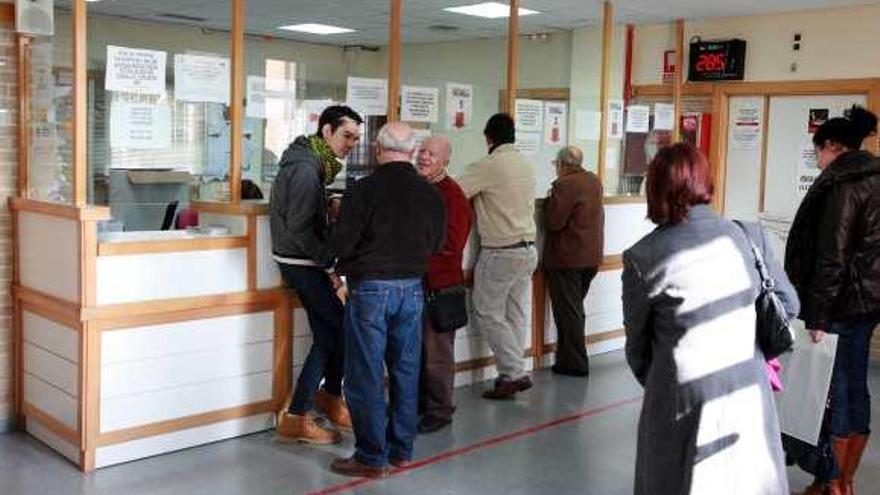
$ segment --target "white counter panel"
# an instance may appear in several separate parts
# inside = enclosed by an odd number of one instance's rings
[[[633,204],[605,205],[604,252],[606,256],[621,254],[644,236],[652,231],[656,226],[647,219],[647,204],[643,203]]]
[[[80,454],[78,446],[71,444],[40,424],[39,422],[29,419],[26,423],[27,432],[35,437],[72,462],[76,464],[80,462],[79,456]]]
[[[292,342],[292,362],[294,366],[302,366],[305,361],[313,342],[312,337],[308,336],[306,337],[295,337]]]
[[[41,379],[25,371],[23,375],[24,400],[72,429],[77,429],[78,407],[77,396],[68,394],[60,388],[56,387]]]
[[[256,218],[256,241],[257,255],[256,259],[257,281],[257,288],[262,289],[279,287],[283,285],[280,271],[276,262],[272,256],[272,246],[269,216],[260,216]]]
[[[166,453],[263,431],[273,427],[273,414],[266,413],[244,418],[231,420],[127,442],[99,448],[96,451],[96,467],[100,468]]]
[[[102,399],[110,399],[220,380],[271,371],[273,360],[273,341],[268,341],[240,346],[219,348],[191,353],[177,354],[154,359],[112,363],[102,366],[101,395]]]
[[[23,311],[22,326],[24,341],[46,350],[76,365],[79,361],[79,354],[78,331],[27,311]]]
[[[210,349],[219,349],[272,341],[274,333],[273,312],[261,312],[206,319],[102,332],[102,367],[109,364],[151,359],[178,354],[193,353]]]
[[[51,217],[36,213],[21,211],[18,215],[18,248],[21,285],[34,290],[69,301],[77,302],[79,298],[79,223],[73,220]]]
[[[79,381],[79,376],[77,364],[54,354],[25,341],[23,348],[23,363],[24,371],[72,397],[77,397],[79,393],[78,387]]]
[[[100,412],[101,424],[100,432],[106,432],[189,416],[268,400],[272,399],[272,371],[247,375],[141,394],[101,400]]]
[[[246,248],[136,255],[100,256],[97,261],[97,305],[210,295],[215,294],[242,292],[247,290],[247,261]]]
[[[295,338],[300,337],[311,336],[310,324],[305,310],[301,308],[297,308],[293,310],[293,331],[292,333]]]

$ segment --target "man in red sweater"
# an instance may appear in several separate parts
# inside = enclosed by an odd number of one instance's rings
[[[435,254],[429,258],[427,274],[427,288],[429,293],[463,284],[462,255],[471,228],[471,212],[468,201],[461,188],[446,172],[451,154],[451,145],[445,137],[432,137],[423,142],[418,155],[418,172],[436,187],[443,200],[447,215],[447,227],[445,243],[440,253]],[[454,351],[455,331],[440,332],[433,328],[426,310],[422,340],[422,364],[419,403],[420,419],[418,427],[419,432],[426,433],[438,430],[450,424],[455,409],[452,399],[455,369]]]

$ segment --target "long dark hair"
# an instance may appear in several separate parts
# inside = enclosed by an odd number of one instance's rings
[[[860,106],[855,105],[848,111],[847,116],[830,119],[822,125],[813,137],[813,144],[817,147],[822,148],[828,143],[837,144],[848,150],[857,150],[861,149],[863,141],[877,131],[878,119],[875,114]]]

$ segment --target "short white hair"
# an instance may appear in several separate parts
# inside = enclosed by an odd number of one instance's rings
[[[416,141],[414,134],[411,129],[407,129],[403,136],[396,136],[391,132],[387,126],[383,126],[378,133],[376,140],[377,144],[385,150],[411,154],[415,151]]]

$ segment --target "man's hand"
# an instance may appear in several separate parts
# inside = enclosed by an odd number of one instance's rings
[[[808,330],[810,336],[813,343],[820,343],[824,338],[826,334],[826,332],[821,330]]]
[[[333,273],[328,273],[328,277],[331,283],[331,285],[334,291],[337,291],[344,286],[342,279],[337,274]]]
[[[329,218],[334,221],[338,219],[341,207],[341,198],[330,198],[327,205]]]

